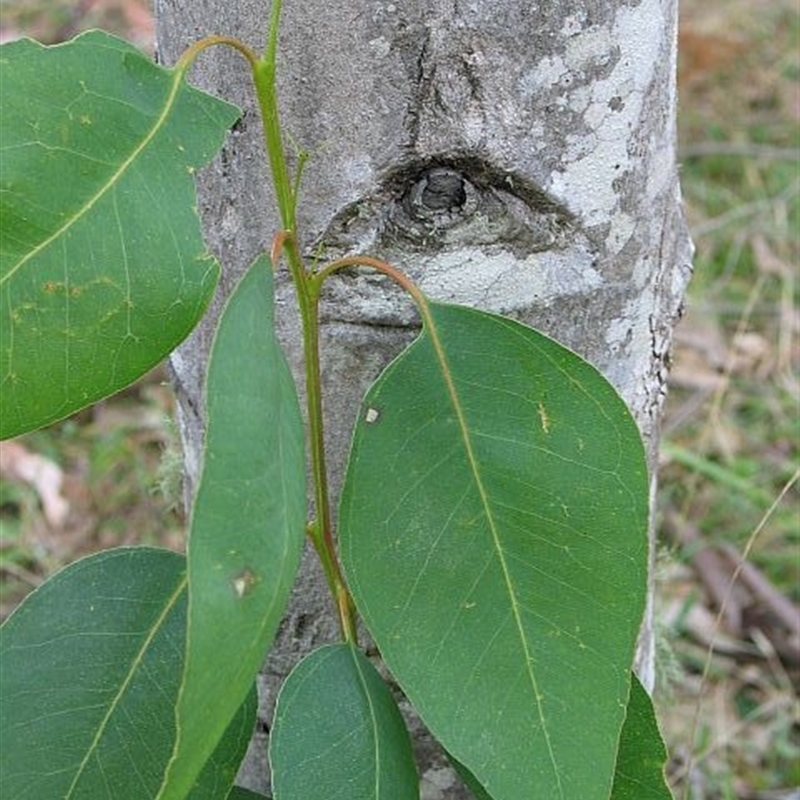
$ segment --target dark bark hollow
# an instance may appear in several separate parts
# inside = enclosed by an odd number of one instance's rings
[[[285,0],[278,73],[285,131],[312,154],[303,179],[298,215],[306,252],[334,256],[361,252],[381,257],[407,272],[429,296],[507,314],[539,328],[592,361],[616,386],[636,417],[655,468],[659,418],[665,391],[667,350],[690,270],[691,247],[682,218],[675,157],[675,92],[676,0],[523,2],[519,0],[398,0],[391,2]],[[210,248],[222,259],[225,273],[211,315],[173,358],[190,496],[201,462],[204,366],[219,305],[249,262],[267,248],[278,226],[265,165],[260,125],[244,64],[236,54],[217,49],[203,56],[192,77],[200,85],[237,103],[246,110],[218,159],[201,180],[200,204]],[[337,494],[360,397],[381,369],[413,336],[416,323],[411,305],[385,278],[353,271],[331,280],[324,297],[323,367],[332,489]],[[264,722],[243,775],[248,786],[265,789],[264,736],[278,683],[308,648],[338,638],[330,600],[312,558],[306,558],[294,598],[262,678]],[[209,0],[156,0],[160,60],[172,64],[186,46],[207,33],[236,35],[260,50],[265,40],[268,5],[257,0],[223,4]],[[466,798],[416,723],[425,798]],[[291,287],[283,276],[278,288],[279,332],[298,377],[301,355]],[[647,615],[637,664],[646,684],[652,683],[652,627]]]

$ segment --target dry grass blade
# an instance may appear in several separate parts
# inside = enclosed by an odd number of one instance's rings
[[[759,535],[766,525],[770,518],[800,477],[800,469],[798,469],[787,482],[750,536],[730,580],[726,591],[721,603],[715,624],[715,631],[721,629],[726,609],[742,570]],[[696,709],[690,731],[689,742],[693,744],[696,738],[698,725],[703,706],[702,692],[698,698]],[[701,686],[707,682],[714,654],[715,645],[713,639],[707,652],[701,678]],[[684,778],[691,775],[693,769],[695,757],[692,749],[684,771],[678,778]],[[686,781],[682,800],[690,800],[690,783]]]

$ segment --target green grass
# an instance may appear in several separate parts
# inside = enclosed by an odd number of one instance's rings
[[[732,545],[762,571],[776,590],[795,602],[800,601],[800,495],[796,481],[800,452],[798,355],[799,314],[797,265],[800,260],[800,175],[797,158],[800,136],[795,104],[798,91],[800,16],[788,1],[756,8],[738,1],[702,3],[687,0],[684,5],[694,22],[709,33],[707,54],[717,47],[723,62],[683,88],[681,130],[683,192],[697,250],[686,315],[676,335],[674,380],[667,407],[659,504],[662,514],[694,527],[704,543]],[[661,588],[661,606],[681,608],[668,637],[678,678],[660,690],[662,718],[673,759],[676,796],[702,800],[758,797],[758,792],[796,787],[800,781],[800,722],[796,700],[800,668],[770,649],[782,634],[758,618],[759,604],[747,608],[755,632],[742,634],[739,653],[727,652],[726,630],[713,627],[717,608],[687,566],[694,551],[664,539],[672,553]],[[708,665],[708,643],[698,641],[698,632],[724,640]],[[736,44],[735,55],[719,44],[719,36]],[[704,20],[725,20],[730,27],[702,26]],[[690,760],[692,781],[682,778]],[[788,484],[783,501],[769,511]],[[707,612],[698,624],[695,611]]]

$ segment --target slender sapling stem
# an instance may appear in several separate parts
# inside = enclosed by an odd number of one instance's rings
[[[271,175],[283,228],[273,242],[272,253],[274,257],[285,254],[295,287],[301,320],[305,366],[306,399],[316,518],[308,527],[308,532],[320,559],[336,604],[343,636],[346,641],[356,643],[355,607],[340,568],[334,544],[325,455],[321,376],[319,353],[319,291],[310,271],[306,268],[299,248],[296,230],[296,202],[298,183],[305,157],[301,154],[294,183],[289,177],[278,110],[275,76],[276,72],[277,38],[281,1],[273,0],[268,41],[264,57],[253,64],[252,75],[263,122],[265,142],[271,169]]]

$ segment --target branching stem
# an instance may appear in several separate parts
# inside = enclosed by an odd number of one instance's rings
[[[280,0],[273,0],[269,37],[264,58],[251,63],[254,84],[263,122],[265,142],[271,169],[271,175],[283,229],[275,238],[272,249],[273,263],[281,253],[285,254],[295,287],[301,320],[305,363],[306,400],[316,519],[308,525],[308,534],[319,557],[336,604],[342,634],[345,641],[356,643],[356,612],[336,554],[329,496],[325,452],[319,343],[319,285],[312,271],[306,268],[299,247],[296,230],[296,205],[299,174],[303,161],[302,155],[295,180],[290,180],[285,154],[277,102],[276,73],[277,35],[280,11]]]
[[[210,47],[222,45],[230,47],[238,51],[248,62],[253,70],[257,64],[259,59],[253,51],[238,39],[232,37],[217,35],[213,35],[204,38],[191,45],[181,56],[176,65],[175,69],[183,75],[189,70],[199,54]]]
[[[377,271],[387,276],[397,284],[411,297],[424,320],[428,317],[427,302],[422,292],[417,286],[405,273],[383,260],[369,256],[355,255],[342,258],[332,262],[321,269],[312,276],[311,280],[320,287],[325,280],[332,275],[344,269],[355,267],[366,267]]]
[[[280,0],[273,0],[268,41],[263,58],[258,58],[252,50],[235,38],[223,36],[209,36],[197,42],[185,52],[176,67],[181,76],[186,73],[200,53],[211,46],[224,45],[234,48],[248,61],[262,118],[266,147],[282,228],[273,240],[271,256],[274,267],[281,255],[285,255],[296,292],[302,327],[309,442],[314,490],[315,519],[308,524],[307,532],[319,557],[335,601],[344,641],[357,643],[355,606],[345,581],[336,552],[328,488],[324,435],[321,374],[319,352],[319,298],[324,281],[336,272],[349,267],[368,267],[385,274],[409,293],[425,319],[427,308],[423,294],[406,275],[382,260],[365,256],[353,256],[337,260],[318,271],[306,267],[299,247],[296,228],[296,209],[299,179],[306,156],[300,153],[294,180],[290,179],[278,110],[276,80],[277,39],[281,4]]]

